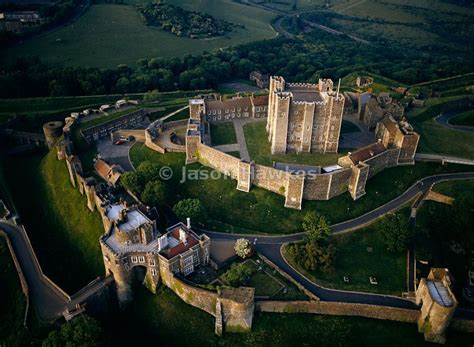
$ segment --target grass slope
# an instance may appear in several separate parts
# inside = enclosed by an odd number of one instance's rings
[[[140,287],[134,300],[134,304],[130,311],[113,318],[108,322],[111,332],[110,341],[115,345],[146,344],[151,340],[164,341],[164,345],[181,346],[197,345],[210,346],[304,346],[320,342],[324,345],[343,346],[351,343],[347,341],[357,341],[357,345],[366,346],[425,346],[423,335],[418,333],[415,325],[411,324],[352,317],[340,317],[292,313],[282,314],[256,313],[251,333],[245,334],[226,333],[221,337],[214,336],[214,318],[202,311],[186,304],[167,288],[160,288],[157,295],[153,295]],[[460,347],[471,346],[472,335],[448,331],[446,346]],[[116,329],[117,326],[127,326],[128,329]],[[140,330],[140,334],[131,333]]]
[[[57,160],[55,152],[51,151],[44,158],[42,154],[37,154],[33,156],[11,157],[7,164],[7,176],[14,199],[27,231],[44,272],[67,292],[72,294],[90,281],[104,272],[100,248],[98,240],[103,231],[103,227],[98,213],[89,211],[86,206],[86,198],[71,186],[65,162]]]
[[[451,119],[450,120],[450,124],[454,125],[469,126],[474,127],[474,110],[470,110],[459,114]]]
[[[195,54],[204,51],[209,51],[241,43],[269,38],[275,35],[269,24],[274,15],[268,11],[253,8],[227,0],[173,1],[174,5],[182,5],[187,9],[194,9],[211,14],[217,18],[227,20],[245,25],[245,29],[240,29],[222,37],[211,39],[195,40],[174,35],[156,28],[145,26],[134,6],[111,4],[93,4],[82,17],[75,23],[41,37],[31,39],[7,51],[5,55],[6,59],[13,59],[18,56],[29,55],[40,56],[44,62],[74,66],[114,67],[120,64],[135,64],[138,59],[142,58],[182,56],[186,54]]]
[[[173,177],[167,181],[173,197],[169,202],[170,206],[184,198],[199,198],[207,208],[210,217],[206,223],[206,228],[223,232],[234,232],[247,233],[257,231],[270,234],[287,234],[301,231],[301,223],[306,211],[315,210],[329,218],[333,224],[359,216],[391,200],[399,195],[420,178],[438,173],[466,170],[471,168],[454,165],[443,166],[432,163],[419,163],[414,166],[405,166],[388,169],[369,180],[366,189],[367,194],[361,199],[354,201],[347,192],[328,201],[304,201],[302,211],[284,208],[284,197],[253,186],[251,191],[247,193],[236,190],[236,181],[222,175],[215,174],[219,179],[213,179],[212,170],[199,164],[185,166],[186,180],[181,182],[185,157],[183,153],[169,153],[162,155],[147,148],[141,144],[135,144],[130,151],[130,156],[135,167],[141,162],[147,160],[171,167],[174,173]]]
[[[336,259],[334,272],[325,273],[320,271],[310,272],[306,271],[293,263],[291,264],[305,274],[318,284],[331,288],[345,290],[369,292],[383,294],[401,295],[402,291],[406,291],[406,252],[388,252],[378,232],[379,222],[370,226],[348,234],[338,235],[333,237],[334,245],[336,248]],[[372,276],[376,277],[379,285],[371,285],[368,278]],[[350,283],[344,283],[343,277],[347,275],[350,279]],[[404,209],[404,214],[408,220],[409,213],[409,209]],[[373,248],[371,252],[366,249],[369,247]]]
[[[26,332],[23,323],[26,305],[26,300],[21,289],[21,284],[8,248],[7,243],[4,237],[0,236],[0,296],[2,303],[0,306],[0,345],[10,346],[25,344]]]

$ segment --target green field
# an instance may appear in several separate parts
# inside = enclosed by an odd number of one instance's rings
[[[99,214],[88,210],[86,206],[86,198],[71,186],[65,162],[57,160],[55,151],[51,151],[45,156],[41,153],[35,155],[10,157],[5,163],[8,183],[21,217],[43,269],[48,276],[70,294],[79,289],[104,272],[100,248],[98,240],[104,231]]]
[[[167,57],[178,57],[188,54],[195,54],[251,41],[255,41],[273,37],[275,33],[269,23],[275,15],[268,11],[239,4],[230,0],[207,0],[193,1],[179,0],[172,3],[188,9],[206,12],[218,18],[245,25],[245,29],[240,29],[222,37],[210,39],[192,39],[176,36],[172,34],[144,24],[135,8],[129,5],[103,4],[92,5],[82,17],[75,23],[41,37],[34,38],[8,50],[5,55],[8,60],[19,56],[39,56],[44,62],[72,66],[115,67],[120,64],[134,65],[140,58]]]
[[[236,132],[235,134],[234,124],[231,122],[227,122],[225,123],[211,124],[211,140],[213,146],[219,145],[232,144],[237,143]]]
[[[114,345],[143,345],[153,341],[165,341],[174,346],[188,346],[192,345],[205,346],[299,346],[315,345],[320,341],[323,345],[346,346],[350,340],[362,346],[425,346],[423,335],[418,333],[416,325],[412,324],[377,320],[355,317],[341,317],[291,313],[283,314],[255,313],[252,330],[249,334],[240,334],[226,333],[221,338],[214,335],[214,318],[205,312],[186,304],[167,288],[161,287],[156,295],[152,295],[144,287],[139,286],[131,310],[107,320],[110,331],[110,342]],[[446,346],[467,347],[472,345],[472,334],[464,334],[448,330]],[[126,326],[128,329],[117,329],[117,326]]]
[[[407,256],[405,252],[391,252],[387,251],[386,247],[378,232],[379,222],[370,226],[347,234],[333,236],[333,242],[336,249],[336,260],[334,266],[334,271],[327,273],[319,271],[309,272],[299,267],[297,264],[292,263],[290,264],[311,278],[314,282],[326,287],[345,290],[369,292],[383,294],[390,294],[400,296],[402,292],[407,291],[406,268],[406,258]],[[369,281],[369,277],[376,277],[379,285],[371,285]],[[409,210],[410,209],[406,208],[402,210],[408,220]],[[343,280],[344,275],[350,278],[350,282],[346,284]],[[373,248],[369,252],[368,248]]]
[[[449,123],[453,125],[469,126],[473,127],[474,125],[474,110],[470,110],[459,114],[454,117],[450,119]]]
[[[288,234],[301,231],[301,223],[306,211],[315,210],[324,215],[333,223],[344,221],[361,215],[391,200],[399,195],[420,178],[439,173],[469,170],[469,167],[453,165],[443,166],[432,163],[419,163],[414,166],[402,166],[385,170],[368,181],[366,189],[367,194],[355,202],[347,192],[328,201],[304,201],[302,211],[284,208],[284,197],[257,187],[252,187],[251,191],[247,193],[236,190],[236,181],[222,175],[217,179],[195,179],[196,174],[212,177],[212,170],[199,164],[186,165],[186,180],[181,184],[183,166],[185,157],[183,153],[169,153],[162,155],[147,148],[141,144],[135,144],[130,151],[130,156],[135,167],[141,162],[147,160],[171,167],[174,173],[173,177],[168,182],[173,197],[169,202],[169,206],[184,198],[197,198],[201,200],[209,212],[209,218],[205,223],[205,227],[210,230],[233,233],[252,233],[256,231],[269,234]]]
[[[21,288],[20,281],[12,258],[8,248],[7,243],[4,237],[0,235],[0,296],[2,304],[0,306],[0,345],[10,346],[18,345],[22,345],[26,343],[25,339],[27,332],[23,325],[23,321],[25,313],[26,304],[26,300]]]
[[[331,165],[336,163],[341,154],[321,154],[315,153],[287,154],[271,155],[271,148],[265,128],[266,124],[265,122],[256,122],[247,124],[244,127],[244,132],[249,153],[252,160],[259,164],[272,166],[273,162],[292,163],[311,165]]]

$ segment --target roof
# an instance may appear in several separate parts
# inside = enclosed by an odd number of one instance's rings
[[[362,148],[356,151],[349,154],[349,157],[353,163],[357,165],[359,162],[363,162],[372,157],[381,153],[385,151],[387,149],[380,143],[378,142]]]
[[[168,247],[161,252],[167,259],[171,259],[178,255],[183,253],[187,251],[194,246],[198,244],[198,240],[185,228],[183,224],[179,224],[176,226],[167,233],[169,247]],[[183,243],[180,239],[180,229],[184,230],[186,234],[186,243]]]
[[[98,174],[105,180],[110,183],[115,184],[118,180],[122,174],[123,170],[120,166],[120,165],[113,164],[111,165],[106,162],[102,159],[99,159],[95,161],[94,167]]]
[[[291,92],[293,96],[293,101],[318,102],[324,101],[323,93],[316,89],[312,89],[303,87],[294,86],[290,86],[286,88],[285,92]]]
[[[397,124],[391,117],[385,116],[381,121],[381,122],[389,132],[391,134],[395,134],[398,128]]]
[[[206,109],[209,110],[215,109],[230,108],[236,108],[240,107],[242,108],[247,107],[249,110],[252,106],[252,103],[250,99],[250,97],[237,97],[239,98],[227,99],[222,101],[220,100],[210,100],[206,101]]]
[[[256,106],[267,106],[268,104],[268,95],[263,95],[259,96],[254,96],[252,99],[253,104]]]
[[[433,299],[436,302],[440,305],[445,307],[449,307],[453,306],[454,302],[448,289],[441,281],[427,281],[427,285],[430,295]]]

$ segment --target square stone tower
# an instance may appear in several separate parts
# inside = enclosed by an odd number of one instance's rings
[[[321,79],[318,84],[302,83],[286,83],[282,76],[270,77],[268,115],[266,130],[268,134],[268,138],[271,143],[271,154],[286,153],[300,153],[304,152],[319,153],[337,153],[344,105],[344,96],[338,92],[333,90],[333,82],[329,79]]]

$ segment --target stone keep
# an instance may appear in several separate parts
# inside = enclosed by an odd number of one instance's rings
[[[422,278],[416,292],[416,302],[418,305],[422,304],[421,311],[418,321],[418,327],[420,332],[424,333],[425,340],[430,342],[441,343],[445,343],[445,333],[458,304],[456,299],[450,288],[451,282],[451,278],[448,270],[440,268],[432,268],[427,278]]]
[[[344,96],[338,92],[333,92],[333,84],[331,80],[319,80],[319,84],[299,83],[286,83],[282,77],[270,77],[270,86],[267,125],[266,127],[272,154],[283,153],[300,153],[304,152],[319,153],[337,153],[344,106]]]

